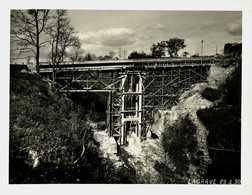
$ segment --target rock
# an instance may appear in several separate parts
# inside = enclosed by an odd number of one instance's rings
[[[149,128],[147,131],[146,137],[147,139],[151,139],[151,130]]]
[[[97,131],[95,132],[94,133],[94,137],[95,141],[96,141],[100,144],[99,151],[99,157],[104,158],[106,158],[110,156],[116,155],[117,151],[117,144],[114,138],[113,137],[109,137],[107,133],[104,131]]]
[[[134,133],[133,133],[129,136],[128,137],[128,146],[124,148],[126,152],[127,151],[130,155],[134,156],[139,155],[137,154],[141,153],[141,144],[139,136],[138,138],[137,135]]]
[[[39,157],[37,151],[33,150],[29,150],[29,155],[31,158],[33,162],[32,163],[33,168],[36,168],[39,164]]]
[[[151,126],[151,138],[154,133],[156,138],[156,136],[159,137],[160,137],[164,129],[164,111],[159,110],[155,112],[154,115],[154,121],[152,125]]]

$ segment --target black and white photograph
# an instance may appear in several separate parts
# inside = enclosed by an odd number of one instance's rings
[[[10,58],[9,131],[9,184],[237,184],[241,184],[241,127],[242,35],[242,11],[230,11],[134,10],[107,10],[35,9],[10,9]]]
[[[198,0],[178,0],[174,1],[160,0],[151,1],[131,0],[124,1],[110,0],[103,1],[93,0],[52,1],[10,0],[1,4],[0,18],[1,22],[0,40],[2,47],[0,54],[1,69],[0,74],[1,103],[0,194],[9,194],[41,195],[50,194],[107,194],[111,195],[142,194],[150,195],[154,194],[221,195],[251,194],[252,190],[252,130],[252,92],[251,80],[252,46],[252,2],[248,0],[233,1],[225,0],[202,1]]]

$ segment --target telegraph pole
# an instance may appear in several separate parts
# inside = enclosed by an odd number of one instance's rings
[[[123,49],[119,48],[119,59],[123,58],[122,57],[122,50]]]
[[[201,56],[203,56],[203,46],[204,42],[205,41],[201,40]]]
[[[124,59],[126,59],[127,52],[125,48],[123,51],[124,51]]]

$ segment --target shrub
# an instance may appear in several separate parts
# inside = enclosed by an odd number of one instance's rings
[[[177,169],[174,171],[182,176],[186,176],[189,168],[190,164],[197,165],[198,165],[198,160],[197,156],[198,154],[196,132],[196,128],[187,115],[186,117],[182,119],[173,126],[168,126],[165,130],[162,137],[162,145],[167,155],[171,160]]]
[[[10,182],[25,182],[25,175],[33,165],[30,153],[35,151],[40,162],[44,167],[47,164],[54,167],[72,165],[81,152],[82,148],[84,131],[90,130],[84,119],[80,117],[80,110],[76,110],[73,102],[64,95],[57,94],[55,89],[48,84],[47,82],[42,80],[39,76],[30,74],[21,73],[11,77],[10,84],[10,151]],[[16,178],[20,174],[17,172],[24,172],[23,178]],[[18,162],[20,166],[15,167]],[[28,177],[27,182],[31,180]],[[31,175],[26,176],[31,178]]]

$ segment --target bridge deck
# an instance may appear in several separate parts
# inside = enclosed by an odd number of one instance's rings
[[[58,65],[53,65],[42,63],[40,66],[40,71],[41,73],[46,72],[52,72],[53,68],[58,69],[62,71],[88,71],[92,70],[97,71],[111,70],[130,69],[147,69],[160,68],[164,67],[164,68],[168,67],[199,66],[210,66],[215,64],[216,62],[216,58],[207,58],[203,57],[205,58],[178,58],[150,59],[128,60],[118,60],[100,61],[96,61],[74,62],[76,63],[69,62],[65,62]]]

